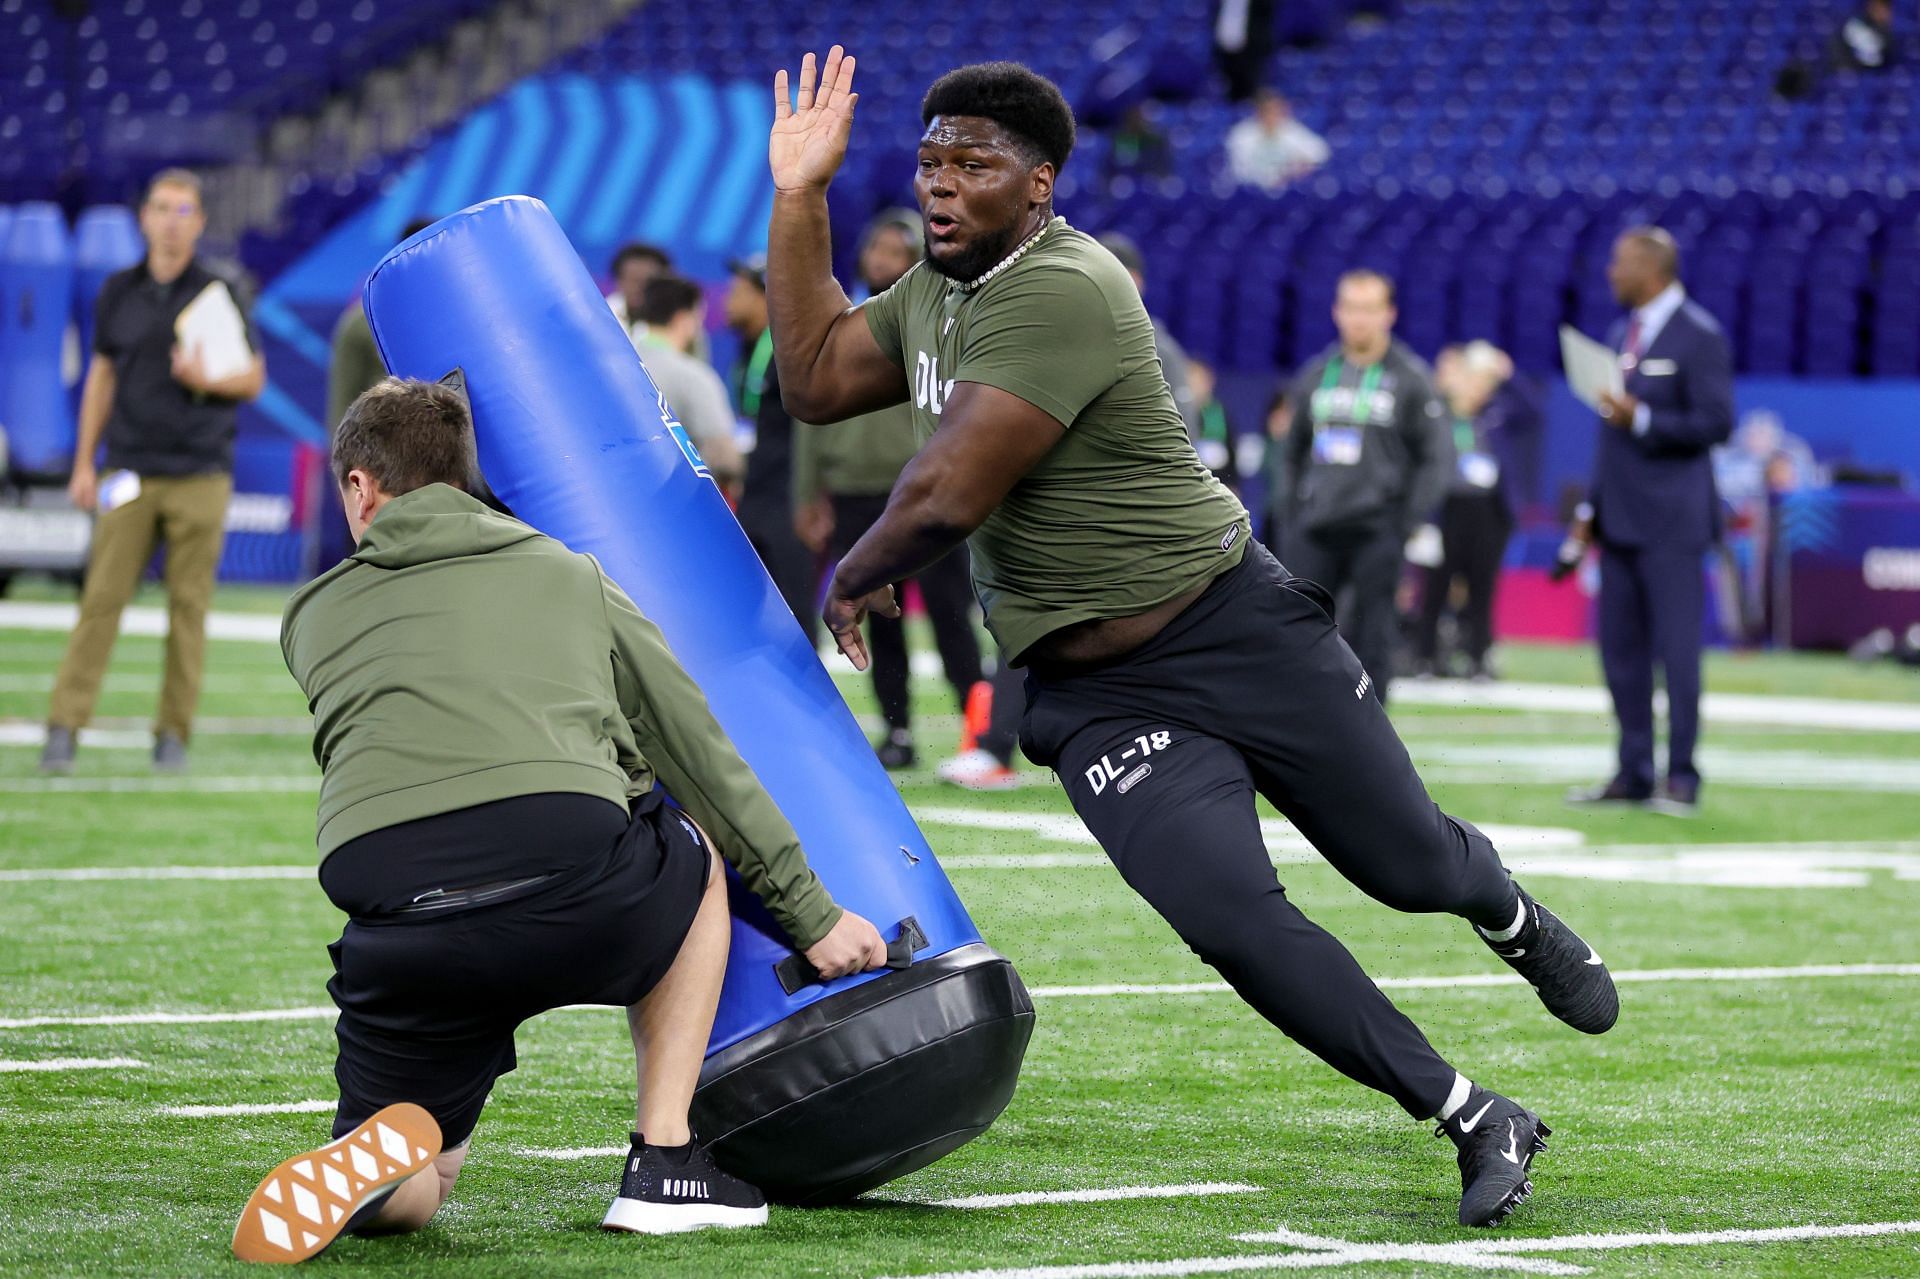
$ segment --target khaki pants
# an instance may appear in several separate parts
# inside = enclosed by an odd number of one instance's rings
[[[165,544],[164,576],[169,612],[164,681],[154,730],[188,739],[199,694],[205,656],[205,625],[224,539],[225,514],[232,489],[231,475],[218,473],[181,477],[142,477],[139,496],[97,518],[78,618],[56,680],[49,713],[49,724],[77,730],[89,722],[118,631],[121,612],[133,595],[157,545]]]

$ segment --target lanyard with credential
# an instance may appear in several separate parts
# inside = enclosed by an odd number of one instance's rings
[[[1352,418],[1355,425],[1364,426],[1370,424],[1372,400],[1382,380],[1383,362],[1377,361],[1364,371],[1354,395]],[[1324,391],[1337,387],[1344,372],[1344,359],[1336,355],[1329,362],[1324,372],[1320,389]]]
[[[743,414],[749,419],[756,418],[764,395],[767,370],[773,355],[773,341],[770,328],[762,332],[749,358],[742,383],[741,398]]]
[[[1456,417],[1453,424],[1453,430],[1456,452],[1461,455],[1477,452],[1475,433],[1473,423],[1468,418]]]

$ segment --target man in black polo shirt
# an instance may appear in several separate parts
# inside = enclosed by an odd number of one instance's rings
[[[144,261],[107,279],[96,305],[95,346],[81,397],[78,446],[68,493],[76,506],[99,512],[79,615],[54,687],[42,771],[65,772],[72,767],[77,733],[90,720],[121,616],[157,546],[164,544],[169,617],[164,680],[155,728],[154,767],[162,772],[183,769],[205,656],[205,622],[222,548],[238,404],[258,396],[266,378],[257,335],[248,319],[246,340],[255,354],[247,370],[216,380],[208,378],[199,352],[178,347],[174,322],[188,305],[216,282],[226,286],[246,315],[241,289],[211,272],[194,254],[206,221],[197,177],[188,171],[169,168],[151,180],[139,219],[148,251]],[[104,471],[94,463],[104,435]]]

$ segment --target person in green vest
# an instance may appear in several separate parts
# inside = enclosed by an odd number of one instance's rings
[[[810,549],[837,561],[882,514],[896,479],[917,450],[911,406],[903,403],[824,428],[795,422],[792,496],[796,533]],[[973,623],[968,561],[965,546],[957,546],[911,578],[918,586],[950,684],[965,723],[969,698],[983,696],[981,650]],[[889,770],[910,768],[918,761],[910,724],[910,669],[903,620],[875,614],[867,619],[874,689],[887,728],[875,752]],[[857,262],[856,302],[885,291],[922,259],[923,240],[916,215],[893,209],[872,220],[862,235]],[[974,745],[963,739],[961,754]]]

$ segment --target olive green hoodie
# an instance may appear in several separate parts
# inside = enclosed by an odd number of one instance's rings
[[[354,838],[392,825],[507,798],[555,792],[595,795],[623,806],[659,781],[713,836],[720,851],[800,948],[829,932],[841,913],[808,865],[792,828],[717,724],[702,693],[676,661],[659,631],[591,559],[446,485],[431,485],[391,499],[379,510],[352,556],[293,595],[282,620],[282,651],[315,716],[314,754],[324,772],[317,816],[321,859]]]

